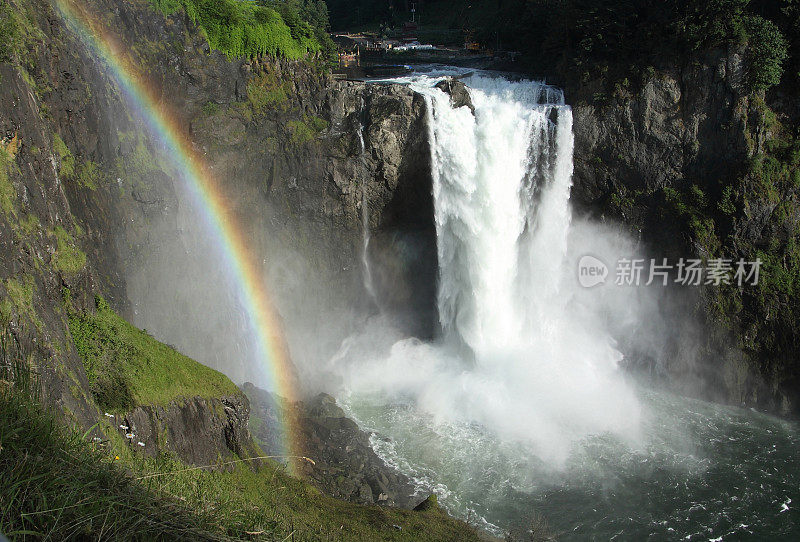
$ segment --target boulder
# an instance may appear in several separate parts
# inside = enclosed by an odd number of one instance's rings
[[[468,107],[473,114],[475,113],[475,108],[472,102],[468,89],[464,83],[458,80],[450,78],[442,81],[436,84],[436,87],[450,95],[451,99],[451,103],[454,108]]]

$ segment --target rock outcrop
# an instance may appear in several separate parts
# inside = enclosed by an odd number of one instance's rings
[[[437,83],[436,87],[450,95],[451,99],[451,103],[454,108],[468,107],[473,114],[475,113],[475,109],[467,87],[463,82],[452,78],[450,78]]]
[[[242,388],[249,398],[252,406],[252,417],[251,428],[255,437],[266,451],[274,452],[280,449],[279,422],[286,416],[292,416],[297,420],[302,432],[296,439],[304,454],[315,462],[301,464],[302,474],[326,493],[335,497],[364,504],[377,504],[410,508],[414,502],[414,487],[408,478],[383,462],[372,449],[368,435],[336,405],[334,398],[323,393],[305,402],[289,404],[282,400],[277,400],[273,395],[247,382]]]
[[[246,357],[238,337],[245,330],[239,309],[231,306],[224,268],[203,243],[206,235],[186,236],[185,231],[197,226],[197,210],[190,207],[185,184],[150,133],[139,111],[132,111],[111,75],[47,1],[35,0],[27,23],[47,36],[30,47],[28,71],[23,74],[17,65],[0,62],[0,141],[3,146],[0,180],[0,321],[35,355],[46,398],[87,429],[101,416],[91,396],[85,370],[69,336],[65,294],[74,311],[93,311],[95,295],[102,294],[124,317],[198,360],[241,380],[246,376]],[[118,2],[91,0],[84,6],[90,13],[102,13],[105,28],[128,51],[136,51],[135,65],[147,66],[148,85],[210,164],[220,189],[271,280],[278,310],[301,335],[335,325],[319,307],[345,306],[363,290],[361,260],[365,217],[374,237],[370,247],[377,282],[391,284],[393,294],[380,301],[414,310],[427,303],[431,315],[436,264],[424,100],[405,87],[334,81],[309,64],[260,58],[232,61],[212,50],[184,13],[164,17],[145,0]],[[146,450],[171,450],[193,464],[240,451],[247,441],[241,430],[244,408],[220,399],[137,409],[128,416]],[[428,293],[419,296],[411,281],[422,281]],[[293,262],[313,262],[297,274]],[[420,325],[430,335],[434,316]]]
[[[249,414],[249,402],[243,394],[211,399],[196,398],[174,401],[165,406],[139,406],[131,412],[118,418],[123,421],[117,427],[128,441],[130,449],[153,458],[165,452],[172,452],[185,463],[202,466],[213,465],[222,460],[253,457],[258,455],[248,428]]]

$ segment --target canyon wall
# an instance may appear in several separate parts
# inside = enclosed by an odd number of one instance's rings
[[[798,225],[797,189],[788,171],[770,176],[760,165],[771,161],[791,132],[780,124],[789,124],[796,115],[779,93],[749,92],[745,83],[745,52],[739,48],[713,50],[677,69],[644,74],[641,85],[618,81],[612,90],[599,83],[568,89],[567,100],[574,104],[576,148],[573,200],[579,213],[624,225],[640,242],[648,256],[675,264],[680,258],[727,259],[763,260],[759,285],[739,288],[734,285],[665,288],[661,296],[659,322],[642,322],[642,331],[658,325],[667,330],[662,342],[651,349],[626,351],[627,362],[636,369],[658,376],[678,390],[736,404],[756,406],[788,415],[798,411],[797,329],[792,316],[796,298],[788,263],[794,256],[791,240]]]

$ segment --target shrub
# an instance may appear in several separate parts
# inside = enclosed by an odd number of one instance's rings
[[[273,68],[268,66],[263,72],[251,78],[247,84],[247,96],[254,113],[258,115],[265,113],[267,109],[278,107],[284,110],[290,90],[290,85],[289,81],[283,80],[280,73]]]
[[[3,2],[0,6],[0,62],[11,62],[17,57],[22,47],[22,33],[20,29],[20,25],[13,8],[9,2]]]
[[[15,214],[14,208],[14,204],[16,197],[16,191],[9,176],[9,170],[12,162],[8,153],[2,145],[0,145],[0,211],[3,215],[10,216]]]
[[[34,304],[34,292],[35,286],[33,277],[29,275],[23,275],[18,279],[12,277],[3,282],[6,292],[7,298],[4,302],[4,308],[0,310],[3,314],[0,323],[7,323],[10,319],[14,310],[21,317],[26,317],[37,329],[41,328],[43,324],[36,311]]]
[[[304,115],[301,120],[295,120],[287,122],[287,128],[290,134],[290,141],[296,145],[303,145],[313,140],[323,131],[328,127],[327,121],[315,116]]]
[[[75,159],[67,146],[61,137],[56,133],[53,138],[53,148],[59,157],[59,168],[58,172],[60,177],[67,179],[71,178],[74,174],[75,170]]]
[[[78,169],[75,181],[82,188],[86,188],[90,190],[96,190],[102,175],[100,168],[95,162],[88,160],[89,161],[82,162]]]
[[[182,7],[189,18],[205,32],[210,46],[220,51],[230,58],[244,57],[254,55],[267,55],[292,59],[299,59],[320,50],[321,46],[315,35],[313,28],[305,21],[294,21],[291,29],[276,10],[250,1],[236,0],[151,0],[156,8],[166,14],[172,14]]]
[[[774,23],[759,16],[750,16],[745,19],[745,28],[747,32],[749,65],[748,74],[751,86],[755,89],[764,89],[779,84],[783,70],[783,64],[788,55],[786,39]]]

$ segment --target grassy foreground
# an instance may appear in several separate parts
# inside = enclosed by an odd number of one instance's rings
[[[240,462],[215,471],[189,467],[168,454],[149,460],[130,450],[111,426],[101,421],[99,427],[107,430],[108,440],[95,439],[66,425],[58,415],[42,407],[38,399],[38,385],[31,378],[26,361],[10,334],[0,332],[0,516],[0,532],[13,540],[193,540],[358,541],[385,540],[398,541],[435,540],[460,541],[481,540],[482,536],[471,527],[446,515],[436,505],[419,512],[356,505],[326,497],[311,485],[285,474],[281,465],[267,461],[258,466],[251,462]],[[95,317],[115,322],[118,316],[101,307]],[[116,332],[139,335],[124,326]],[[114,351],[121,356],[125,349]]]

